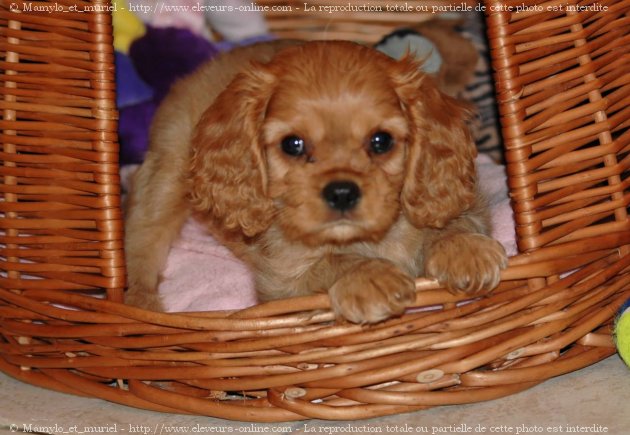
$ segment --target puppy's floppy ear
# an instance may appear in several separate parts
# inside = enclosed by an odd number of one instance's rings
[[[466,123],[471,113],[463,104],[439,91],[432,78],[424,75],[421,71],[419,63],[408,56],[394,65],[392,77],[397,92],[410,123],[409,148],[404,186],[401,195],[401,203],[406,217],[415,227],[427,227],[442,228],[453,218],[470,208],[476,195],[476,180],[475,159],[477,152]]]
[[[275,76],[262,65],[253,63],[247,71],[239,74],[234,79],[205,112],[197,126],[193,137],[189,175],[190,199],[194,210],[211,215],[217,224],[223,229],[240,232],[250,238],[263,231],[271,224],[273,205],[267,194],[267,175],[264,151],[259,136],[267,105],[273,90]]]

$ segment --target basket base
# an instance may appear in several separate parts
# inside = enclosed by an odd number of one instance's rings
[[[543,427],[563,427],[567,433],[567,427],[592,427],[596,425],[607,427],[609,434],[624,434],[624,412],[630,397],[630,377],[627,369],[616,355],[593,366],[547,382],[543,385],[497,401],[493,401],[461,406],[439,407],[413,413],[352,422],[336,423],[315,420],[267,425],[255,424],[196,416],[155,413],[126,407],[96,399],[89,399],[68,395],[27,385],[8,376],[0,374],[0,402],[4,404],[2,415],[2,427],[10,430],[15,424],[20,430],[24,430],[23,425],[62,425],[66,430],[74,425],[87,428],[115,428],[118,433],[129,433],[133,429],[150,428],[152,434],[156,429],[180,427],[188,429],[186,433],[193,433],[193,428],[211,427],[238,430],[269,428],[274,433],[302,433],[313,429],[317,433],[332,427],[350,427],[358,430],[365,425],[366,431],[390,428],[399,432],[412,429],[412,433],[422,433],[425,427],[431,434],[433,429],[466,424],[474,431],[476,426],[485,427],[511,426],[515,429],[522,425],[526,428]],[[27,373],[22,373],[22,381],[32,381]]]

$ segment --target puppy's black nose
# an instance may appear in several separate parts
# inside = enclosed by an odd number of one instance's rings
[[[357,184],[351,181],[333,181],[323,188],[322,195],[327,204],[333,209],[339,211],[348,211],[355,207],[361,196],[361,192]]]

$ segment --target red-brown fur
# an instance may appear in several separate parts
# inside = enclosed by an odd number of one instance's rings
[[[477,292],[495,287],[507,259],[500,244],[488,237],[489,221],[485,204],[477,191],[474,159],[476,152],[465,124],[467,109],[438,90],[431,78],[424,75],[414,59],[395,61],[368,48],[346,42],[275,43],[239,50],[214,61],[177,85],[160,109],[153,126],[151,149],[135,179],[127,225],[126,247],[129,278],[128,303],[161,310],[156,287],[168,250],[181,225],[191,213],[208,224],[208,229],[252,268],[261,300],[328,291],[336,314],[355,323],[373,323],[401,313],[415,298],[413,277],[424,274],[438,279],[454,291]],[[361,187],[361,197],[356,207],[343,213],[330,208],[322,198],[322,190],[330,181],[349,180]],[[393,150],[377,155],[368,149],[369,138],[377,131],[387,131],[394,139]],[[282,152],[280,142],[290,134],[306,139],[307,156],[293,157]]]

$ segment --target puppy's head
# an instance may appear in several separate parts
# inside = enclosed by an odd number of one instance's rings
[[[455,101],[439,92],[429,78],[421,73],[417,62],[407,58],[398,62],[368,48],[346,42],[313,42],[283,50],[267,65],[256,65],[237,77],[206,112],[197,129],[193,144],[191,171],[191,197],[195,209],[210,213],[221,227],[250,236],[259,234],[275,221],[287,239],[311,245],[334,244],[380,240],[402,214],[416,227],[440,227],[469,207],[474,197],[474,150],[464,124],[464,110]]]

